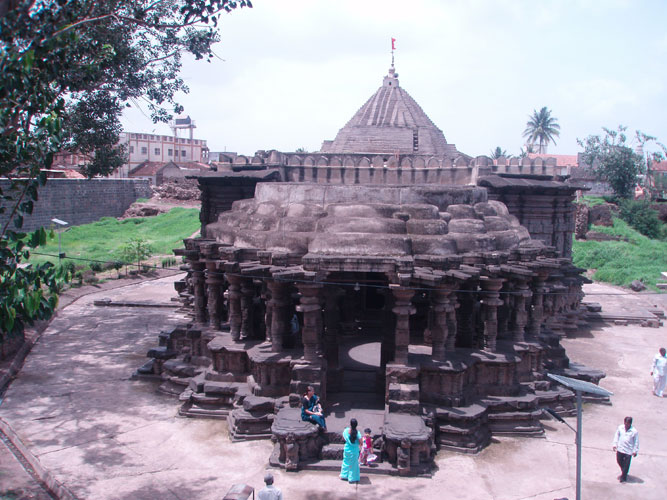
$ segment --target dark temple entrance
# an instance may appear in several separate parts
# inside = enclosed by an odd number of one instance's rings
[[[337,289],[336,300],[328,302],[330,308],[335,307],[338,312],[339,324],[333,324],[336,318],[330,317],[325,335],[329,345],[327,353],[329,379],[327,385],[329,393],[347,393],[358,394],[360,398],[375,399],[374,394],[384,399],[384,370],[386,363],[382,354],[387,332],[393,332],[387,277],[381,273],[338,273],[328,278]]]

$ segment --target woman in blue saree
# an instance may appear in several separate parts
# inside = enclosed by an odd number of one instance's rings
[[[342,480],[346,480],[351,483],[359,482],[360,478],[360,467],[359,463],[360,445],[360,437],[357,428],[357,420],[353,418],[350,422],[350,426],[343,431],[343,437],[345,441],[340,477]]]

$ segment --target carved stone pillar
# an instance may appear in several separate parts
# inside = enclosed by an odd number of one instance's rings
[[[264,302],[265,306],[265,313],[264,317],[265,331],[264,339],[269,342],[271,338],[272,309],[271,298],[271,294],[268,288],[266,280],[264,281],[261,294],[261,297]]]
[[[228,297],[228,312],[231,338],[236,341],[240,339],[241,335],[242,314],[241,307],[241,277],[231,273],[227,273],[226,278],[229,284],[227,293]]]
[[[483,307],[484,331],[484,345],[486,349],[494,352],[496,351],[497,331],[498,324],[497,317],[497,308],[503,304],[499,292],[502,287],[504,280],[500,278],[480,277],[480,285],[483,291],[482,305]]]
[[[410,338],[409,317],[416,312],[415,307],[411,304],[411,300],[414,295],[415,290],[403,288],[397,285],[390,285],[395,301],[394,306],[392,310],[396,317],[394,363],[406,365],[408,361],[408,353]]]
[[[325,309],[324,310],[324,330],[323,334],[324,338],[323,342],[325,355],[327,359],[328,366],[331,370],[338,368],[338,337],[340,334],[340,320],[339,299],[345,294],[342,290],[332,285],[330,285],[324,288]]]
[[[511,335],[509,332],[509,322],[511,315],[512,298],[511,291],[511,283],[506,280],[500,292],[500,300],[502,301],[502,305],[498,307],[497,311],[498,321],[498,329],[497,340],[507,340],[511,339]]]
[[[206,308],[207,304],[207,296],[205,274],[205,264],[200,261],[195,261],[191,263],[192,271],[192,277],[194,296],[194,304],[195,322],[201,324],[207,323],[207,312]]]
[[[216,262],[211,262],[207,264],[207,270],[206,283],[208,286],[208,298],[207,302],[208,308],[209,323],[212,328],[216,330],[220,330],[222,318],[223,300],[222,296],[224,280],[224,274],[217,270]]]
[[[447,318],[448,336],[446,342],[446,348],[448,351],[452,351],[455,349],[457,333],[457,317],[456,310],[459,306],[455,294],[449,297],[449,305],[450,309],[448,309],[447,314]]]
[[[445,361],[447,343],[449,334],[448,323],[448,316],[450,311],[454,311],[454,307],[450,302],[449,296],[453,291],[453,286],[443,286],[434,289],[432,292],[432,300],[433,322],[431,326],[432,338],[432,358],[437,361]]]
[[[514,279],[515,286],[514,297],[512,336],[513,341],[518,342],[523,342],[525,339],[525,328],[528,322],[528,315],[526,307],[527,302],[530,300],[532,294],[527,284],[528,278],[522,276]]]
[[[270,280],[267,283],[271,296],[270,304],[271,310],[271,336],[272,352],[279,352],[282,350],[283,340],[288,334],[290,326],[289,309],[290,304],[289,289],[289,284],[285,282]]]
[[[318,348],[320,344],[322,333],[322,311],[320,293],[321,295],[322,286],[318,284],[306,283],[298,283],[297,286],[301,295],[300,302],[296,310],[303,313],[302,341],[304,348],[304,360],[312,362],[316,361],[318,357]]]
[[[547,290],[545,286],[545,282],[548,276],[546,273],[539,273],[533,280],[532,285],[532,304],[529,313],[528,325],[526,330],[527,336],[531,339],[537,339],[541,332],[541,326],[544,319],[544,295]]]
[[[255,287],[252,278],[241,278],[240,289],[241,296],[240,300],[241,308],[241,320],[240,339],[250,339],[254,338],[253,311],[254,305],[253,301],[255,294]]]

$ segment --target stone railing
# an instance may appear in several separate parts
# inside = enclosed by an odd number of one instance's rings
[[[562,173],[556,163],[556,159],[528,158],[501,158],[493,160],[485,156],[473,158],[462,154],[455,157],[439,157],[403,154],[344,154],[322,153],[284,153],[276,151],[265,152],[260,151],[253,157],[238,155],[229,166],[236,171],[251,170],[271,168],[280,170],[283,181],[290,182],[310,182],[326,184],[422,184],[457,185],[474,184],[479,176],[493,174],[502,174],[556,176]]]

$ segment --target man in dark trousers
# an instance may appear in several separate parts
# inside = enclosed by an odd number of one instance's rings
[[[632,457],[636,457],[639,447],[637,430],[632,425],[633,417],[627,416],[624,420],[624,424],[620,425],[616,431],[613,442],[612,450],[616,452],[617,462],[622,472],[619,478],[619,482],[626,483]]]

